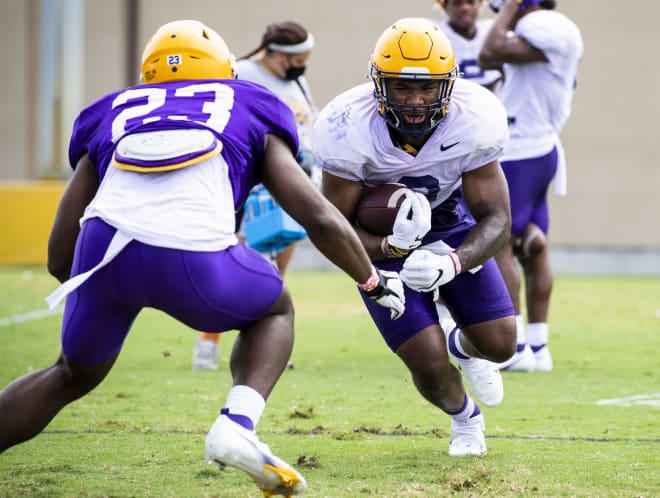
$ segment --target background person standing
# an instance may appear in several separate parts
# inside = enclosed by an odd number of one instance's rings
[[[547,320],[553,281],[547,239],[549,227],[548,188],[554,178],[556,194],[566,195],[566,165],[559,134],[570,116],[579,65],[584,49],[579,27],[566,16],[554,10],[556,5],[555,0],[491,0],[490,5],[498,14],[484,42],[479,59],[483,67],[502,68],[505,80],[495,91],[507,110],[510,134],[510,141],[504,152],[502,167],[508,181],[512,215],[511,238],[496,258],[507,283],[517,312],[517,351],[513,358],[501,365],[502,369],[550,371],[553,367],[553,361],[547,345],[549,332]],[[520,302],[521,276],[517,261],[522,269],[526,293],[527,325],[525,329]]]

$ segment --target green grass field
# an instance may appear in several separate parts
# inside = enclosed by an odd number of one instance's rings
[[[402,364],[384,345],[347,277],[337,272],[292,272],[286,277],[296,303],[297,336],[293,356],[295,369],[286,371],[272,395],[258,428],[261,437],[278,455],[296,465],[309,483],[308,497],[475,497],[660,497],[660,279],[558,277],[551,310],[551,345],[556,369],[550,373],[505,373],[505,401],[498,408],[484,408],[489,453],[483,458],[456,459],[447,457],[449,418],[420,398]],[[232,468],[223,472],[204,463],[204,436],[224,402],[230,383],[226,362],[235,334],[226,334],[221,343],[221,369],[216,372],[192,372],[190,365],[195,333],[162,314],[149,310],[140,315],[117,363],[105,382],[88,396],[65,408],[41,435],[0,455],[0,497],[258,497],[262,494],[245,474]],[[46,308],[43,299],[57,284],[42,269],[0,269],[0,388],[23,373],[49,365],[59,352],[59,314],[39,317],[29,313]],[[599,400],[637,397],[629,403],[599,404]]]

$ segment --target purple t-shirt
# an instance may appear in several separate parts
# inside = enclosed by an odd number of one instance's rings
[[[246,81],[230,80],[186,80],[159,84],[142,85],[124,89],[108,94],[81,111],[74,124],[69,150],[69,161],[74,170],[82,155],[87,154],[97,169],[100,181],[104,175],[117,145],[124,136],[136,133],[169,129],[197,128],[210,130],[222,144],[222,155],[227,163],[234,193],[234,204],[236,209],[241,207],[252,187],[261,181],[262,164],[266,134],[272,134],[282,138],[296,155],[298,148],[298,139],[294,115],[288,107],[266,88]]]

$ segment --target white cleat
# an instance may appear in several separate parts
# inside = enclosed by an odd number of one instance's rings
[[[482,413],[465,421],[457,421],[452,419],[449,450],[449,456],[461,457],[462,456],[481,456],[486,454],[487,450],[484,433],[485,425]]]
[[[306,482],[302,475],[285,462],[272,454],[268,446],[260,441],[254,432],[250,431],[235,423],[226,416],[221,416],[214,424],[206,436],[206,460],[208,464],[217,463],[222,469],[227,465],[235,467],[247,473],[267,497],[278,495],[290,496],[297,495],[305,491],[307,487]]]
[[[509,360],[498,365],[501,371],[523,371],[527,372],[535,370],[537,367],[537,362],[534,354],[528,344],[525,344],[523,349],[521,351],[517,351]]]
[[[217,362],[218,358],[218,343],[212,340],[206,340],[198,338],[195,343],[193,355],[192,366],[192,370],[217,370],[218,368]]]
[[[535,371],[553,371],[553,361],[549,349],[546,345],[537,350],[533,354],[535,361]]]
[[[502,402],[504,395],[504,390],[502,377],[496,364],[487,360],[478,358],[471,358],[466,360],[454,357],[462,373],[462,375],[469,389],[478,401],[484,405],[491,407],[497,406]]]

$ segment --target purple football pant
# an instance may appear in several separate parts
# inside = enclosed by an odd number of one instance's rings
[[[514,309],[508,290],[498,267],[493,258],[485,262],[482,268],[474,274],[468,272],[460,274],[453,280],[439,288],[441,298],[459,327],[463,327],[508,316],[514,315]],[[388,309],[377,304],[360,291],[362,297],[372,318],[390,349],[395,352],[400,346],[421,330],[433,324],[438,324],[439,319],[432,293],[423,293],[412,290],[404,285],[405,299],[405,313],[396,320],[392,320]],[[373,263],[383,270],[401,271],[404,259],[385,260]]]
[[[243,328],[264,314],[280,297],[283,287],[283,283],[275,267],[257,252],[241,244],[216,252],[199,252],[162,248],[132,241],[106,266],[99,270],[77,289],[67,296],[62,327],[62,345],[64,354],[75,361],[87,365],[96,364],[118,354],[134,320],[143,307],[151,307],[164,312],[193,329],[217,332]],[[101,260],[116,229],[98,219],[85,222],[77,241],[71,276],[84,272],[93,267]]]
[[[508,183],[511,207],[512,221],[512,234],[517,237],[521,237],[528,224],[533,223],[541,229],[545,235],[549,231],[549,212],[547,198],[548,188],[556,172],[558,164],[558,156],[556,147],[547,154],[538,158],[510,161],[503,161],[501,165]]]

